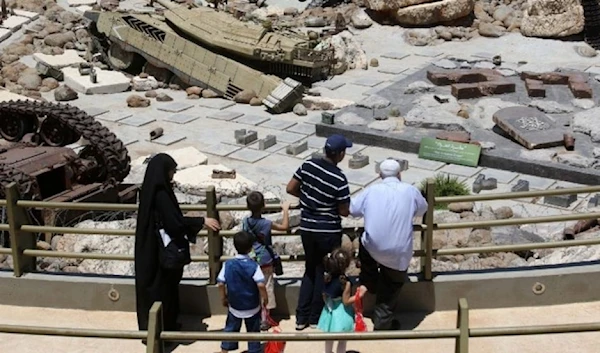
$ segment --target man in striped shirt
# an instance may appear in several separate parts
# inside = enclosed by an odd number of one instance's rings
[[[290,194],[300,199],[301,213],[300,231],[305,255],[305,272],[302,280],[296,314],[296,330],[302,330],[310,325],[316,327],[319,317],[324,305],[322,295],[324,283],[324,274],[323,259],[325,255],[341,245],[342,231],[341,216],[347,217],[349,213],[350,195],[348,183],[346,177],[337,165],[344,159],[346,149],[353,146],[351,142],[341,135],[332,135],[326,140],[325,151],[326,157],[322,159],[311,159],[303,163],[301,167],[297,170],[288,184],[286,191]]]

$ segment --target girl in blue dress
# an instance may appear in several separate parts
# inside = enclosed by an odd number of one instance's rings
[[[351,284],[345,273],[349,266],[351,261],[351,256],[349,252],[343,249],[338,248],[324,258],[325,282],[323,296],[325,304],[320,317],[317,328],[325,332],[354,332],[354,312],[353,305],[355,298],[352,294]],[[347,341],[338,341],[336,353],[345,353]],[[325,341],[325,353],[333,353],[333,341]],[[364,296],[366,290],[362,285],[359,289],[359,297]]]

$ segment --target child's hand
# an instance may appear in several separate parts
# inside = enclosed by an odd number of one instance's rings
[[[262,303],[263,307],[265,307],[266,308],[268,304],[268,297],[263,297],[262,299]]]
[[[364,285],[360,285],[357,290],[358,293],[360,298],[364,297],[364,296],[368,290],[367,289]]]
[[[289,211],[291,204],[291,202],[289,201],[284,201],[281,205],[282,210],[285,211]]]
[[[225,307],[229,307],[229,305],[227,297],[224,297],[220,300],[222,301],[222,305]]]

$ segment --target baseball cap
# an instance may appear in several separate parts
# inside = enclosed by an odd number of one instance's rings
[[[342,135],[338,134],[334,134],[327,138],[325,146],[325,149],[331,152],[340,152],[344,151],[348,148],[352,147],[352,142],[350,141]]]
[[[396,160],[392,159],[387,159],[381,162],[379,167],[381,176],[384,177],[398,176],[399,173],[401,168],[399,163]]]

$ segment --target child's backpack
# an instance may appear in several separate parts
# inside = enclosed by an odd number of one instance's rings
[[[255,240],[260,243],[269,254],[273,260],[273,264],[274,272],[277,276],[283,275],[283,270],[281,258],[274,251],[271,246],[265,244],[265,238],[264,234],[258,232],[254,229],[250,227],[248,222],[248,218],[244,218],[242,224],[242,230],[254,236]],[[260,254],[256,254],[253,249],[250,255],[255,261],[260,262]]]
[[[283,353],[285,349],[286,343],[285,341],[267,341],[264,346],[264,353]],[[263,307],[263,314],[267,322],[271,326],[270,333],[274,333],[276,334],[282,332],[282,331],[278,323],[270,317],[268,310]]]

